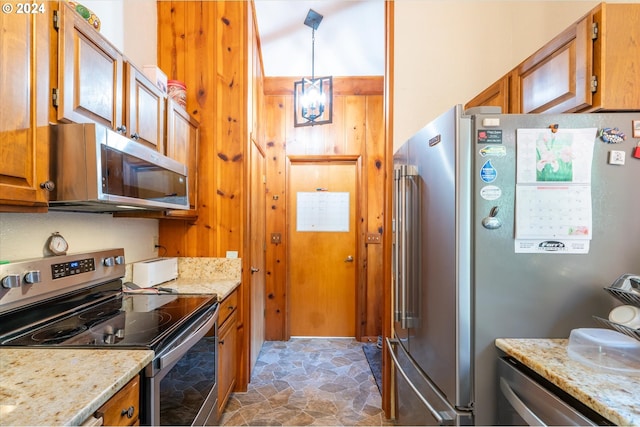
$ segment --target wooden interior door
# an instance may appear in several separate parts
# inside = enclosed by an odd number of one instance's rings
[[[250,241],[251,289],[251,333],[250,370],[254,367],[265,338],[265,265],[266,249],[265,174],[265,155],[253,141],[251,147],[251,168],[250,183],[251,187],[249,212],[250,218],[250,228],[249,235]]]
[[[354,337],[356,329],[357,241],[356,219],[357,193],[357,162],[330,161],[326,162],[292,162],[288,176],[288,240],[289,330],[291,336]]]

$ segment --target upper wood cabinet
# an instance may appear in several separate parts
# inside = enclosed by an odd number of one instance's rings
[[[100,123],[122,134],[159,151],[164,152],[165,95],[139,70],[131,63],[112,45],[65,2],[61,2],[58,21],[58,58],[59,72],[58,76],[57,117],[59,121],[83,123],[91,121]]]
[[[159,151],[164,152],[165,119],[166,97],[142,72],[129,62],[125,62],[124,66],[125,74],[125,124],[127,131],[127,135],[133,139]]]
[[[49,46],[51,21],[49,13],[20,14],[14,13],[1,13],[0,18],[0,32],[2,39],[2,60],[0,64],[0,91],[3,101],[0,107],[0,185],[0,212],[43,212],[47,210],[48,198],[48,191],[40,186],[49,180],[49,142],[48,116],[49,94]],[[19,2],[8,1],[5,5],[11,5],[15,11]]]
[[[640,4],[608,4],[602,3],[573,25],[565,30],[498,81],[467,103],[466,108],[482,105],[499,105],[507,113],[560,113],[626,110],[640,110],[640,49],[637,44],[640,37]]]
[[[500,107],[502,112],[512,112],[518,109],[517,96],[516,96],[518,92],[515,86],[515,73],[513,71],[494,83],[468,102],[465,107],[468,108],[479,106],[493,106]]]
[[[57,120],[82,123],[92,121],[103,124],[112,129],[125,133],[122,110],[123,102],[123,55],[105,39],[65,2],[60,2],[60,8],[58,12],[58,69]]]
[[[190,210],[188,211],[175,210],[166,212],[167,217],[193,217],[197,216],[197,204],[198,156],[199,132],[199,123],[187,113],[185,109],[176,102],[171,99],[167,99],[167,124],[166,155],[188,166],[188,186]]]

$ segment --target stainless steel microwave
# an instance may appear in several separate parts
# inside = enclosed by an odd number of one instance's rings
[[[158,152],[98,124],[62,124],[51,126],[52,134],[51,143],[51,176],[55,186],[50,196],[49,210],[60,210],[86,212],[108,212],[129,211],[138,209],[147,210],[189,209],[188,192],[188,171],[185,165]]]

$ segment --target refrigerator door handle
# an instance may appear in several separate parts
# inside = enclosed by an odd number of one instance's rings
[[[520,399],[505,379],[501,377],[500,380],[500,388],[504,396],[514,409],[529,426],[547,426],[532,410],[528,408],[524,402]]]
[[[387,336],[386,340],[390,355],[393,361],[395,367],[419,399],[425,406],[440,425],[455,425],[455,419],[448,413],[443,411],[439,411],[434,408],[429,401],[425,399],[401,367],[397,358],[392,349],[392,346],[398,345],[399,341],[395,339],[391,340]],[[431,381],[425,378],[433,390],[444,402],[446,399],[431,383]],[[413,361],[411,361],[412,365]]]
[[[414,301],[415,293],[413,287],[417,286],[415,282],[415,272],[410,268],[415,268],[414,250],[408,242],[410,238],[416,239],[416,236],[410,236],[407,230],[407,226],[411,220],[413,211],[416,207],[409,203],[413,195],[409,189],[410,179],[418,175],[416,167],[412,165],[400,165],[394,170],[395,190],[395,235],[394,242],[395,246],[393,263],[395,283],[395,311],[396,321],[400,322],[401,328],[406,329],[415,326],[417,315],[415,308],[416,301]]]
[[[405,212],[406,206],[405,175],[405,165],[401,165],[395,169],[395,207],[395,228],[394,244],[395,244],[393,261],[395,285],[395,296],[394,300],[395,310],[395,320],[400,323],[401,328],[406,328],[406,289],[407,285],[406,280],[406,262],[404,262],[406,255],[406,216]]]

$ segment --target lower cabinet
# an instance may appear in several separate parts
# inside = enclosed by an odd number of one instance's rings
[[[82,425],[132,426],[140,424],[139,416],[140,408],[140,377],[138,374],[94,413],[93,416]]]
[[[218,330],[218,405],[218,420],[221,416],[236,383],[237,363],[237,291],[235,291],[223,300],[220,306],[220,326]]]

